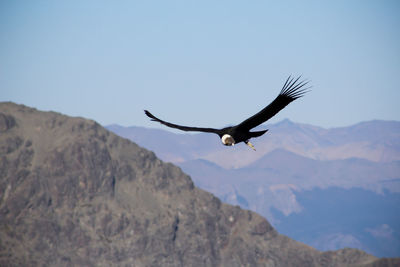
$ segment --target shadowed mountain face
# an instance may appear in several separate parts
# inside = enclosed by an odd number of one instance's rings
[[[195,187],[190,178],[174,165],[160,161],[154,154],[127,140],[110,133],[95,122],[79,118],[72,118],[51,112],[44,112],[11,103],[0,103],[0,266],[109,266],[113,265],[142,266],[340,266],[348,265],[363,266],[395,264],[396,260],[378,259],[359,250],[349,249],[322,253],[308,246],[278,234],[265,219],[253,212],[225,204],[209,193]]]

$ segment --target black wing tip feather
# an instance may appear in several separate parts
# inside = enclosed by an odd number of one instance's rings
[[[301,97],[306,93],[310,91],[311,86],[305,87],[308,83],[309,85],[310,80],[302,80],[298,82],[302,76],[300,76],[296,78],[289,76],[285,82],[285,83],[280,93],[280,95],[288,97],[292,100],[294,100]]]
[[[148,117],[152,118],[155,116],[151,114],[148,110],[144,110],[144,112]]]
[[[157,118],[147,110],[144,110],[145,114],[150,118],[151,118],[152,121],[161,121]]]

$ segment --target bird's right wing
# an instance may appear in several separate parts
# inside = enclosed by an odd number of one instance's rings
[[[191,131],[206,132],[220,134],[221,132],[221,130],[212,128],[208,128],[194,127],[183,126],[167,122],[160,119],[156,117],[148,111],[146,110],[144,111],[147,116],[151,118],[152,121],[156,121],[169,127],[174,128],[185,131]]]

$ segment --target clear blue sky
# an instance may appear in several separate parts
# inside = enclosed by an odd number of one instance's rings
[[[344,126],[371,119],[400,120],[400,1],[230,1],[14,1],[2,0],[0,4],[0,101],[12,101],[45,110],[53,110],[73,116],[80,116],[96,120],[103,125],[114,123],[129,126],[161,127],[144,116],[143,109],[148,109],[161,118],[177,123],[200,126],[219,127],[237,123],[257,112],[276,97],[288,74],[300,75],[312,80],[313,88],[311,93],[293,103],[270,121],[275,122],[288,118],[294,121],[326,127]]]

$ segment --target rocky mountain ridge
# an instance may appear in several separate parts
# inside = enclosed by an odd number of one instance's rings
[[[0,266],[112,266],[319,266],[393,266],[400,263],[398,259],[378,259],[359,250],[347,249],[322,253],[310,247],[279,234],[264,218],[253,212],[223,203],[211,194],[195,187],[190,178],[174,165],[162,162],[151,152],[106,130],[94,121],[69,117],[53,112],[42,112],[28,107],[7,102],[0,104]]]

